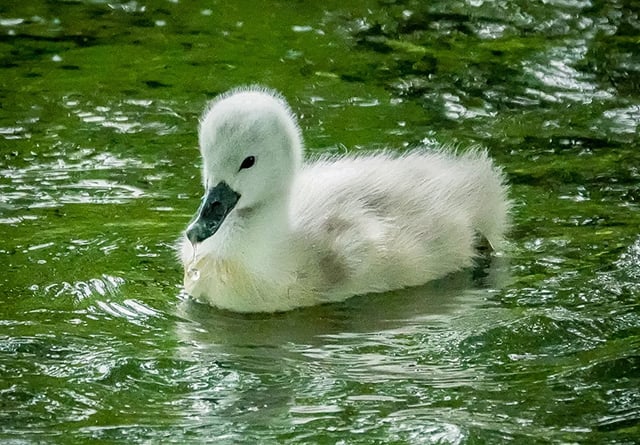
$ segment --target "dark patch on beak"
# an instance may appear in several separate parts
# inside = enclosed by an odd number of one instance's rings
[[[229,213],[234,207],[241,196],[234,191],[224,182],[221,182],[214,187],[208,190],[197,213],[197,217],[187,228],[186,235],[190,242],[194,245],[203,241],[216,233]]]

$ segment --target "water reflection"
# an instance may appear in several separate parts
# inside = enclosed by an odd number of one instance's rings
[[[335,432],[388,434],[401,422],[398,435],[414,420],[423,419],[410,428],[417,434],[460,440],[465,434],[457,425],[442,423],[440,410],[430,405],[433,393],[483,385],[483,366],[469,364],[458,354],[457,345],[476,328],[475,323],[487,321],[473,317],[473,311],[486,306],[485,291],[469,291],[471,275],[467,273],[404,292],[356,297],[344,303],[310,308],[274,315],[242,315],[221,312],[185,299],[177,309],[182,320],[175,325],[179,341],[178,356],[218,375],[225,369],[227,373],[221,380],[209,377],[201,381],[202,387],[188,399],[192,401],[186,412],[197,412],[202,419],[213,419],[235,413],[251,423],[284,422],[290,425],[299,439],[304,437],[306,424],[320,429],[333,424]],[[425,413],[431,413],[434,422],[424,424]],[[270,395],[263,394],[265,384],[272,388]],[[357,386],[370,388],[361,394]]]
[[[439,314],[454,313],[458,310],[472,310],[474,304],[483,304],[483,299],[469,290],[473,276],[468,271],[427,285],[386,294],[376,294],[352,298],[341,304],[324,305],[278,314],[263,314],[247,315],[228,313],[197,303],[185,297],[179,307],[179,316],[195,323],[193,332],[189,332],[189,324],[182,325],[180,329],[186,329],[185,337],[201,338],[197,342],[214,347],[221,345],[260,345],[313,344],[320,338],[329,339],[343,334],[347,336],[386,330],[392,331],[400,326],[419,325],[427,321],[439,322]],[[506,280],[504,264],[498,261],[502,268],[495,266],[491,280],[493,285],[503,285]],[[315,322],[309,323],[309,318]]]

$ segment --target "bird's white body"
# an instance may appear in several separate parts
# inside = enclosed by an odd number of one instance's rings
[[[185,236],[181,244],[181,258],[185,268],[185,290],[196,299],[224,309],[241,312],[271,312],[342,300],[352,296],[419,285],[472,265],[478,238],[483,236],[494,248],[499,246],[507,227],[509,202],[503,176],[483,151],[472,151],[462,154],[440,151],[417,150],[398,155],[387,152],[349,157],[325,157],[302,163],[302,144],[297,125],[286,103],[274,93],[258,89],[237,90],[214,101],[205,113],[200,128],[200,146],[204,162],[203,175],[206,189],[222,181],[241,196],[215,233],[194,246]],[[255,165],[247,169],[237,168],[247,156],[255,157]]]

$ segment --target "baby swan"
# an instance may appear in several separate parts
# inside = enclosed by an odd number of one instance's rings
[[[482,150],[458,155],[442,151],[430,152],[419,150],[397,155],[388,152],[347,157],[326,157],[303,164],[303,145],[299,127],[289,106],[277,92],[251,87],[232,91],[214,99],[204,112],[199,129],[199,142],[203,163],[204,197],[196,216],[181,238],[180,255],[185,270],[184,287],[193,298],[220,308],[240,312],[272,312],[343,300],[354,295],[385,291],[419,285],[472,265],[477,241],[482,236],[494,247],[499,246],[507,226],[509,203],[503,175]]]

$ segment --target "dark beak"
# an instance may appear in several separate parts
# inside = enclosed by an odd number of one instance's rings
[[[194,245],[203,241],[216,233],[229,213],[234,207],[241,196],[234,191],[224,182],[221,182],[214,187],[208,190],[197,213],[197,217],[187,228],[186,235],[190,242]]]

